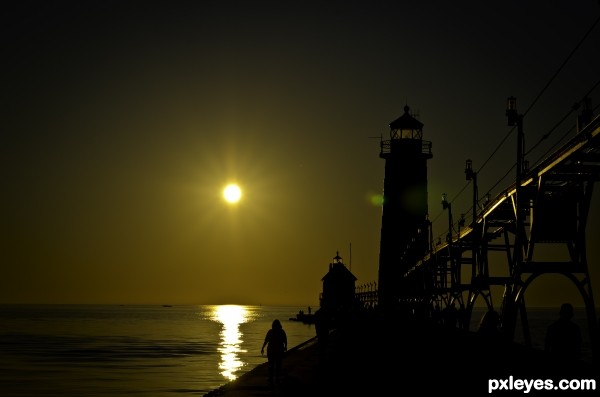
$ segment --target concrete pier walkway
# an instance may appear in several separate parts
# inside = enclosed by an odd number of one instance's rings
[[[557,383],[561,379],[594,379],[598,389],[594,391],[578,391],[577,395],[593,395],[600,388],[600,373],[596,366],[581,362],[565,364],[557,362],[543,352],[520,345],[482,337],[476,333],[458,330],[450,330],[428,325],[381,323],[376,325],[355,324],[332,331],[328,344],[323,349],[315,338],[287,352],[283,367],[284,375],[279,384],[269,385],[267,378],[267,365],[263,363],[237,379],[205,395],[209,397],[278,396],[361,396],[450,394],[461,396],[476,396],[489,395],[489,389],[494,380],[503,381],[505,385],[513,385],[513,390],[497,390],[502,395],[570,395],[568,390],[530,390],[527,394],[514,388],[514,381],[518,379],[528,380],[549,379]]]

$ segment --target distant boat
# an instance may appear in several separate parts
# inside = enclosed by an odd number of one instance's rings
[[[164,307],[172,307],[172,305],[161,305]]]

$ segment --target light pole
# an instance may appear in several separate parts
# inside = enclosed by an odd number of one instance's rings
[[[517,112],[516,101],[516,97],[508,97],[507,102],[506,114],[508,125],[512,127],[517,126],[517,152],[516,175],[514,200],[515,222],[515,232],[512,265],[510,271],[513,280],[512,285],[508,286],[507,297],[505,308],[502,314],[502,327],[511,340],[514,337],[518,308],[521,307],[522,320],[524,327],[526,344],[530,346],[530,339],[523,297],[517,303],[516,298],[519,294],[521,281],[520,266],[523,260],[523,249],[525,241],[525,235],[523,213],[524,196],[522,198],[522,191],[521,182],[523,177],[524,167],[524,144],[523,121],[523,115]]]
[[[449,244],[451,244],[452,238],[452,232],[453,224],[452,215],[451,204],[447,199],[447,194],[443,192],[442,197],[442,202],[443,209],[448,209],[448,231],[446,239]]]
[[[467,181],[473,181],[473,206],[472,210],[473,214],[472,226],[474,227],[477,219],[478,191],[477,182],[477,173],[473,170],[472,165],[472,160],[468,159],[467,158],[465,172]]]
[[[455,268],[453,265],[453,254],[452,237],[453,221],[452,216],[451,203],[447,199],[447,194],[443,193],[441,202],[443,209],[448,209],[448,232],[446,236],[447,248],[448,254],[448,258],[450,261],[450,272],[451,286],[458,280],[458,278],[455,272]],[[447,264],[442,267],[443,287],[447,287]]]
[[[472,214],[473,217],[471,226],[473,235],[472,244],[472,280],[476,278],[478,272],[476,272],[478,261],[478,253],[480,233],[477,223],[478,190],[477,181],[477,173],[473,169],[472,164],[472,160],[467,159],[465,168],[466,180],[473,182]],[[483,269],[479,269],[479,274],[481,275]]]
[[[508,126],[517,126],[517,156],[516,173],[515,196],[515,244],[513,258],[513,270],[518,263],[522,260],[522,245],[523,241],[522,237],[523,227],[522,211],[521,182],[523,176],[524,152],[523,115],[517,112],[515,97],[508,97],[507,102],[506,114],[508,121]]]

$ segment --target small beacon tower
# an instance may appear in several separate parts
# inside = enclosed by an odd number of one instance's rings
[[[405,106],[403,115],[390,123],[390,139],[381,141],[380,158],[385,159],[385,167],[379,261],[378,288],[379,306],[384,310],[396,309],[404,297],[411,295],[411,289],[423,287],[403,282],[405,272],[415,264],[415,260],[425,254],[429,246],[429,233],[427,179],[427,160],[432,158],[431,142],[422,140],[422,123],[409,114],[409,107]]]

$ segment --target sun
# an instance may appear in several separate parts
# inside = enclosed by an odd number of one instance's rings
[[[235,184],[230,184],[225,187],[225,188],[223,192],[224,199],[229,203],[236,203],[241,199],[242,193],[242,192],[239,186]]]

